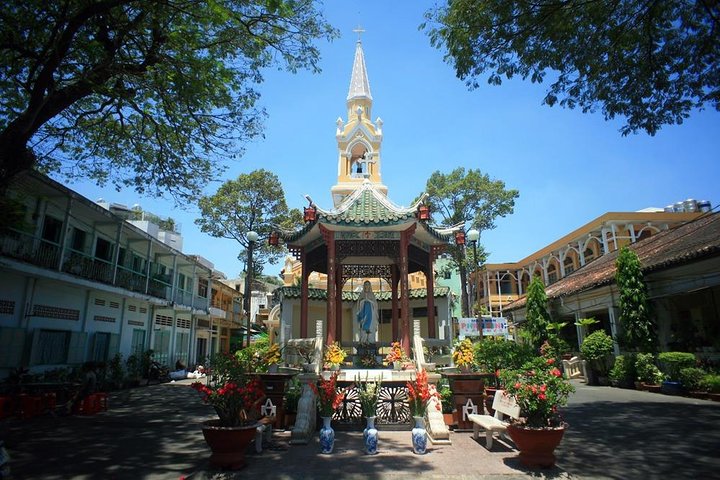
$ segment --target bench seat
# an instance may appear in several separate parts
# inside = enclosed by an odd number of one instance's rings
[[[498,390],[495,394],[492,407],[495,411],[495,416],[475,414],[468,415],[468,420],[473,423],[473,435],[476,440],[479,438],[479,434],[482,429],[485,433],[486,439],[486,446],[489,450],[492,448],[494,432],[504,436],[506,433],[508,422],[503,420],[503,414],[513,418],[518,418],[520,413],[520,409],[516,402],[502,390]]]
[[[479,434],[481,429],[485,431],[486,439],[486,447],[491,450],[493,441],[493,434],[496,433],[504,434],[507,428],[507,423],[492,416],[488,415],[470,414],[468,418],[473,424],[473,434],[475,439],[479,439]]]

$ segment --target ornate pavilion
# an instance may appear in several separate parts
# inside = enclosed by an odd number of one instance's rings
[[[412,332],[411,317],[421,320],[420,333],[425,338],[450,340],[450,328],[439,329],[436,311],[436,298],[448,304],[449,288],[434,286],[433,264],[438,255],[449,242],[454,240],[459,227],[439,229],[428,224],[430,210],[422,204],[425,196],[409,207],[398,206],[389,199],[381,177],[382,119],[371,120],[372,99],[361,41],[357,40],[347,103],[347,120],[337,119],[336,139],[338,150],[338,182],[331,190],[334,206],[328,209],[320,207],[307,195],[310,204],[304,211],[305,227],[295,232],[279,232],[270,241],[283,240],[300,264],[300,287],[283,287],[281,340],[310,337],[316,325],[309,324],[310,314],[315,323],[320,309],[310,309],[310,301],[324,300],[324,337],[327,344],[338,341],[345,347],[357,342],[357,326],[352,317],[352,305],[357,296],[350,285],[362,285],[362,279],[382,279],[389,287],[389,292],[374,288],[379,305],[390,303],[389,327],[381,324],[375,341],[383,346],[400,339],[406,353],[410,355]],[[308,278],[313,271],[326,275],[326,291],[310,288]],[[425,289],[410,289],[409,275],[422,272],[427,280]],[[445,326],[449,325],[449,308],[439,313]],[[416,305],[418,299],[424,299],[424,309],[411,308],[411,299]]]

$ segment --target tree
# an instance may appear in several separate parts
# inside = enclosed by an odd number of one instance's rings
[[[32,168],[63,174],[67,178],[90,178],[102,185],[109,182],[117,188],[132,187],[138,192],[159,196],[167,192],[179,199],[196,193],[222,170],[220,160],[235,157],[241,153],[240,143],[260,133],[263,111],[255,106],[259,96],[255,86],[262,81],[262,69],[274,65],[284,65],[290,72],[305,68],[318,72],[319,50],[312,44],[316,38],[333,38],[337,33],[327,24],[312,0],[216,0],[208,3],[189,0],[12,0],[4,2],[0,18],[0,194],[14,175]]]
[[[624,346],[631,349],[637,349],[642,352],[654,352],[657,347],[657,338],[655,325],[651,317],[647,294],[647,289],[644,280],[640,262],[636,253],[627,247],[622,247],[617,257],[615,278],[619,293],[619,321],[622,327],[619,339]]]
[[[446,50],[446,60],[453,65],[457,76],[471,88],[478,88],[481,75],[488,74],[488,84],[499,85],[504,77],[510,79],[516,75],[540,84],[549,72],[553,80],[542,103],[552,106],[557,103],[568,108],[580,107],[585,114],[601,108],[605,118],[625,117],[627,123],[620,130],[623,135],[643,130],[653,136],[664,124],[681,124],[694,108],[702,109],[706,104],[720,111],[720,43],[717,38],[720,27],[720,8],[715,0],[637,2],[633,0],[575,0],[559,1],[455,0],[426,13],[426,22],[422,24],[435,47]]]
[[[445,175],[439,171],[433,173],[426,184],[427,201],[431,211],[433,221],[448,226],[461,224],[470,229],[475,228],[481,232],[495,228],[495,219],[512,213],[515,199],[519,194],[517,190],[506,190],[504,182],[497,180],[492,180],[478,169],[471,169],[466,172],[464,168],[460,167]],[[448,251],[454,264],[451,268],[457,268],[460,274],[462,293],[462,310],[465,315],[469,315],[469,304],[467,292],[467,284],[468,264],[473,270],[485,260],[485,251],[478,242],[477,249],[477,260],[473,256],[472,248],[465,251],[463,246],[451,246]]]
[[[548,327],[551,323],[551,318],[547,309],[547,298],[544,285],[540,277],[536,275],[530,283],[527,290],[526,305],[526,321],[523,328],[527,333],[529,339],[532,346],[538,351],[543,342],[548,339]]]
[[[238,242],[243,248],[237,257],[247,265],[248,250],[251,246],[246,234],[251,231],[258,233],[259,239],[253,244],[253,274],[260,274],[265,263],[275,264],[283,250],[281,246],[272,246],[268,244],[267,239],[273,230],[293,230],[301,224],[301,213],[296,209],[288,210],[282,186],[278,178],[274,173],[261,169],[247,174],[240,174],[236,180],[227,180],[214,195],[203,197],[198,201],[202,216],[194,221],[203,231],[215,237],[232,239]]]

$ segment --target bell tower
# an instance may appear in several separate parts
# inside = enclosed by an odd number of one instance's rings
[[[346,100],[347,110],[347,119],[338,118],[336,122],[336,139],[338,147],[338,182],[331,189],[334,206],[338,206],[342,200],[365,182],[370,182],[377,190],[386,195],[388,188],[381,181],[381,160],[382,120],[378,117],[373,123],[371,119],[372,99],[361,40],[357,38],[356,47],[348,95]],[[365,31],[359,28],[354,31],[359,34]]]

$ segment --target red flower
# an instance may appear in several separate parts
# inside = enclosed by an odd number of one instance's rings
[[[555,368],[550,371],[550,374],[556,377],[560,377],[562,374],[559,369]]]
[[[547,365],[551,365],[555,363],[555,359],[553,358],[548,358],[546,361]]]
[[[544,393],[540,393],[538,396],[539,399],[542,400],[546,400],[547,398],[547,397]]]

